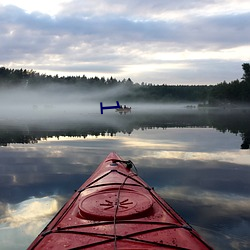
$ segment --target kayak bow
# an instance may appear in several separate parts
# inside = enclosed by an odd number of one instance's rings
[[[74,194],[71,198],[37,237],[28,249],[106,249],[195,249],[212,249],[189,224],[174,211],[172,207],[168,204],[150,187],[132,169],[135,165],[130,161],[125,161],[115,153],[110,153],[91,176]]]

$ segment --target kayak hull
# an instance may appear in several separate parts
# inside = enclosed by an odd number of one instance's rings
[[[188,223],[175,212],[171,206],[167,203],[145,182],[132,170],[133,164],[129,161],[125,161],[115,153],[110,153],[86,182],[76,191],[72,197],[38,236],[28,249],[138,249],[212,249]]]

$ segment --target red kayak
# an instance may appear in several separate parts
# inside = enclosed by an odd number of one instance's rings
[[[115,153],[110,153],[93,174],[76,192],[32,243],[28,249],[104,249],[102,250],[111,249],[177,249],[212,249],[189,224],[174,211],[172,207],[165,202],[156,192],[141,179],[133,169],[135,165],[130,161],[125,161]]]

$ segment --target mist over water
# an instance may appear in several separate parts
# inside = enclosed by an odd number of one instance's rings
[[[12,119],[33,120],[52,119],[56,119],[65,118],[69,115],[74,115],[87,114],[95,111],[97,112],[100,105],[97,101],[97,97],[93,98],[93,93],[80,93],[79,91],[65,87],[53,86],[53,87],[34,89],[35,90],[27,89],[13,89],[5,90],[1,91],[0,96],[1,119]]]
[[[239,147],[246,149],[250,148],[250,133],[248,124],[250,124],[250,110],[232,109],[210,109],[198,108],[198,103],[150,103],[146,100],[143,102],[134,102],[129,98],[130,94],[129,90],[123,86],[118,86],[108,90],[93,88],[90,89],[60,84],[54,84],[33,88],[27,87],[0,89],[0,141],[1,145],[7,145],[10,143],[22,143],[36,142],[47,137],[72,136],[85,137],[88,135],[94,135],[96,136],[108,134],[113,135],[120,132],[131,134],[135,129],[142,128],[196,127],[211,127],[223,132],[227,130],[233,133],[238,134],[242,137],[242,143]],[[100,104],[102,102],[103,107],[116,106],[117,100],[120,105],[125,105],[132,108],[130,113],[118,112],[114,109],[104,109],[102,115]]]
[[[105,116],[115,113],[115,110],[104,110],[103,114],[101,117],[100,106],[100,102],[102,102],[104,107],[116,105],[116,101],[118,101],[120,105],[125,105],[132,108],[133,113],[141,113],[153,111],[156,112],[184,110],[186,104],[157,104],[144,102],[138,103],[133,103],[130,99],[120,101],[119,98],[123,93],[130,94],[126,88],[120,86],[110,90],[105,90],[92,89],[88,91],[68,86],[54,84],[54,85],[32,89],[28,88],[22,88],[0,89],[0,121],[3,122],[10,121],[15,122],[40,122],[49,121],[53,122],[57,121],[66,120],[65,121],[74,119],[81,121],[96,121],[105,119]]]

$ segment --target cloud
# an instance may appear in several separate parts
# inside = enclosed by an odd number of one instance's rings
[[[106,0],[102,1],[94,0],[93,1],[89,0],[83,2],[79,0],[76,0],[65,3],[65,9],[60,12],[66,15],[75,15],[91,17],[94,16],[114,16],[125,17],[130,16],[131,18],[144,20],[155,19],[160,19],[167,16],[170,21],[173,17],[176,18],[182,18],[191,14],[195,13],[198,15],[205,10],[209,9],[213,6],[217,6],[228,4],[229,1],[222,0],[220,1],[210,1],[206,0],[201,2],[202,1],[195,0],[187,1],[183,0],[175,1],[168,1],[156,0],[154,1],[146,0],[142,2],[141,0],[128,0],[125,2],[119,2],[112,0]],[[244,0],[243,3],[248,1]]]
[[[142,1],[133,1],[119,2],[111,0],[101,1],[75,1],[66,2],[61,11],[54,16],[39,12],[27,12],[23,9],[12,5],[0,6],[0,37],[1,41],[0,48],[1,57],[0,62],[3,66],[30,68],[44,72],[54,72],[62,75],[69,74],[85,74],[104,76],[114,76],[120,79],[130,77],[136,81],[150,81],[154,83],[166,83],[166,78],[169,83],[183,82],[214,83],[226,80],[233,80],[241,77],[240,66],[242,62],[250,59],[246,55],[242,59],[240,49],[244,46],[249,49],[250,32],[249,28],[250,14],[247,10],[247,2],[243,0],[241,8],[237,6],[233,10],[234,1],[176,1]],[[235,51],[233,61],[234,65],[240,65],[231,72],[232,60],[225,49],[231,49]],[[207,72],[201,79],[199,70]],[[214,67],[222,62],[224,67]],[[205,63],[210,66],[202,68]],[[216,58],[212,57],[217,52]],[[161,60],[156,58],[161,55]],[[197,72],[191,69],[197,68]]]

